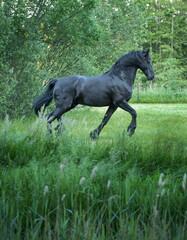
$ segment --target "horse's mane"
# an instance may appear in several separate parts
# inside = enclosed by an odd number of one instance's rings
[[[120,72],[122,71],[120,70],[126,69],[124,68],[130,65],[135,65],[139,63],[140,57],[140,52],[142,51],[134,51],[134,50],[130,52],[126,54],[125,54],[115,62],[115,63],[110,70],[105,73],[112,72],[116,74]]]

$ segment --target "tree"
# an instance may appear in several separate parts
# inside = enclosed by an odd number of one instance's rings
[[[71,70],[72,63],[77,60],[77,52],[75,48],[76,45],[80,46],[87,45],[98,37],[97,29],[91,16],[91,12],[94,7],[94,1],[71,1],[67,0],[59,1],[38,0],[33,1],[25,0],[9,0],[5,2],[1,1],[0,16],[0,31],[2,37],[0,40],[0,76],[2,80],[0,84],[0,89],[3,97],[0,100],[1,107],[0,116],[3,117],[7,114],[14,116],[21,114],[28,114],[31,110],[33,99],[41,87],[41,82],[66,70],[66,67]],[[74,56],[70,55],[70,51],[74,50]]]
[[[185,68],[183,59],[185,59],[186,55],[186,44],[185,42],[186,30],[184,14],[185,10],[185,6],[184,1],[178,0],[174,1],[164,0],[154,0],[147,4],[148,8],[147,14],[148,22],[147,45],[150,45],[151,49],[152,49],[154,62],[156,62],[155,67],[157,74],[157,79],[154,81],[163,85],[167,83],[169,87],[168,76],[171,74],[168,72],[173,72],[175,68],[175,73],[172,78],[171,83],[174,81],[179,82],[184,86],[184,84],[179,79],[185,79],[185,74],[184,70]],[[163,75],[163,69],[167,70]],[[179,86],[175,83],[175,87]],[[174,86],[172,83],[172,87]]]
[[[184,81],[186,78],[185,72],[186,64],[186,41],[185,6],[184,1],[180,0],[173,1],[165,0],[153,0],[149,1],[129,0],[124,1],[116,0],[13,0],[0,0],[0,11],[0,89],[1,93],[0,104],[0,119],[8,114],[14,117],[25,114],[28,115],[32,110],[32,104],[34,97],[38,95],[41,90],[41,86],[46,83],[52,78],[56,77],[58,78],[73,74],[92,75],[96,75],[101,74],[109,69],[121,55],[130,51],[150,48],[152,53],[156,75],[155,84],[172,86],[172,88],[185,87]],[[137,79],[144,80],[143,75],[139,74]]]

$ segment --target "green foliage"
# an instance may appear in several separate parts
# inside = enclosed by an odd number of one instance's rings
[[[86,0],[77,1],[71,0],[38,1],[13,0],[1,1],[0,8],[0,89],[1,93],[0,104],[0,118],[4,118],[7,113],[12,117],[23,115],[29,115],[32,111],[32,103],[34,98],[41,93],[42,85],[47,82],[52,78],[60,78],[69,75],[77,74],[92,75],[101,74],[109,69],[120,56],[132,50],[137,49],[149,48],[151,49],[155,72],[156,72],[155,85],[165,86],[169,89],[178,91],[178,88],[186,88],[186,41],[185,6],[184,1],[180,0],[174,1],[165,0],[153,1],[144,1],[132,0],[128,1],[110,0],[105,1],[97,0],[90,1]],[[140,77],[138,81],[144,83],[144,77]]]
[[[186,236],[186,204],[187,192],[185,180],[186,166],[186,110],[186,105],[176,104],[161,105],[155,104],[138,105],[134,106],[138,114],[138,126],[135,135],[131,138],[124,134],[123,124],[128,125],[131,119],[123,110],[117,111],[102,132],[98,141],[92,142],[89,137],[89,132],[101,121],[104,111],[91,108],[81,108],[68,113],[64,119],[65,131],[58,137],[46,137],[46,121],[42,118],[36,119],[9,120],[8,118],[0,122],[0,157],[2,161],[2,167],[0,173],[0,204],[1,212],[0,239],[19,239],[23,238],[32,239],[124,239],[176,239],[184,240]]]
[[[178,0],[176,1],[162,0],[156,1],[152,0],[148,5],[147,18],[148,16],[148,30],[146,39],[147,43],[145,46],[149,46],[152,50],[152,57],[154,61],[154,67],[156,71],[156,79],[155,81],[161,85],[165,84],[170,85],[172,89],[176,89],[179,87],[186,87],[186,70],[185,72],[186,64],[186,40],[185,42],[186,34],[186,27],[184,14],[186,7],[185,1]]]
[[[177,89],[177,87],[185,88],[186,84],[185,83],[182,79],[183,79],[184,73],[185,71],[183,67],[180,67],[180,63],[181,64],[179,60],[175,58],[169,58],[160,64],[160,71],[159,71],[157,76],[159,79],[159,83],[160,85],[170,89]]]
[[[0,65],[0,77],[4,80],[0,82],[0,88],[3,98],[0,99],[0,103],[2,107],[0,111],[0,116],[4,117],[6,113],[10,114],[11,116],[15,116],[18,114],[27,114],[31,108],[33,96],[39,87],[38,85],[41,75],[41,71],[38,66],[39,59],[42,52],[42,43],[38,36],[38,27],[33,19],[28,15],[30,10],[32,12],[32,8],[30,9],[29,1],[27,7],[25,1],[6,1],[1,4],[0,15],[1,20],[0,23],[1,38],[0,45],[1,52]]]

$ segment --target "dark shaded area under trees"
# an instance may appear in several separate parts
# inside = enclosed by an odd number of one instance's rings
[[[108,0],[56,0],[52,1],[48,0],[0,0],[0,7],[0,118],[4,118],[6,114],[14,117],[28,115],[32,112],[32,103],[34,98],[41,92],[43,84],[55,77],[59,78],[64,76],[76,74],[89,75],[96,75],[101,74],[109,69],[120,56],[134,49],[150,48],[152,53],[153,63],[156,75],[153,85],[157,85],[174,90],[179,89],[184,90],[186,77],[185,72],[187,55],[186,50],[186,40],[185,3],[181,0],[171,1],[167,0],[149,1],[128,0],[130,1]],[[143,75],[139,74],[138,81],[144,84],[145,79]]]

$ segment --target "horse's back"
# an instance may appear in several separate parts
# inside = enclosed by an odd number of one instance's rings
[[[111,80],[108,75],[90,76],[72,75],[58,80],[55,86],[53,94],[54,94],[54,98],[56,103],[62,103],[65,99],[69,98],[69,101],[73,101],[77,104],[81,104],[91,106],[106,106],[111,104],[111,94],[112,88],[111,84],[112,84]]]
[[[59,79],[55,85],[54,91],[53,93],[55,101],[57,105],[62,105],[66,102],[73,102],[75,105],[80,104],[90,106],[99,106],[97,107],[105,106],[114,105],[124,99],[129,100],[132,94],[131,93],[126,86],[124,82],[117,78],[108,74],[105,74],[97,76],[88,76],[74,75],[66,77]]]

